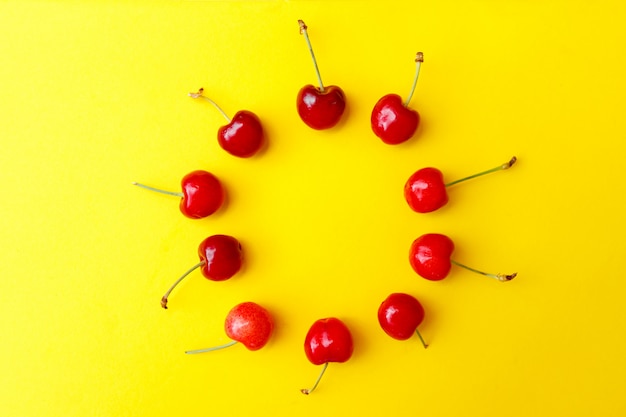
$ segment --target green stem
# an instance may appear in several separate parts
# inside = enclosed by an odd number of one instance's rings
[[[488,170],[466,177],[445,184],[446,187],[449,187],[458,183],[475,178],[481,176],[491,173],[510,168],[518,160],[514,155],[509,161],[503,164]]]
[[[204,89],[200,88],[197,93],[188,93],[189,96],[196,99],[199,98],[203,99],[207,101],[213,105],[222,115],[227,121],[229,124],[231,121],[231,119],[223,110],[218,104],[208,97],[204,96],[203,93]]]
[[[172,196],[179,197],[183,198],[183,193],[164,190],[145,185],[140,183],[134,182],[132,184],[145,189],[155,192]]]
[[[202,266],[206,263],[205,261],[201,261],[195,265],[187,271],[179,278],[175,281],[173,285],[169,288],[163,296],[161,300],[161,304],[162,308],[167,309],[167,306],[168,298],[171,293],[176,286],[187,276],[196,269]]]
[[[300,32],[304,37],[308,47],[313,63],[317,77],[319,85],[320,92],[325,92],[324,86],[322,82],[321,76],[315,56],[312,47],[307,31],[308,26],[301,20],[297,20],[300,28]]]
[[[415,59],[416,64],[416,68],[413,83],[408,97],[404,104],[405,107],[408,107],[414,93],[419,76],[421,65],[423,61],[423,54],[422,52],[418,52]]]
[[[222,345],[206,348],[193,350],[185,351],[186,354],[196,354],[214,351],[224,349],[234,345],[238,342],[234,340],[232,341]]]
[[[416,329],[416,333],[418,336],[420,340],[423,345],[424,348],[427,348],[428,346],[428,344],[426,344],[421,334],[418,329]]]
[[[318,385],[327,368],[329,363],[327,362],[326,362],[323,367],[317,379],[311,389],[302,389],[301,391],[303,394],[308,395],[314,391]]]
[[[466,269],[475,273],[489,277],[497,280],[501,282],[505,282],[509,281],[513,279],[517,276],[517,272],[509,275],[503,274],[497,274],[487,273],[470,267],[453,260],[450,262],[455,265]]]

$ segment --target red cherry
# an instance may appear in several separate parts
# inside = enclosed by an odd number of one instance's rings
[[[233,307],[228,314],[225,321],[225,331],[227,335],[232,341],[222,345],[200,349],[187,351],[184,353],[191,354],[202,353],[222,349],[233,345],[238,342],[242,343],[246,348],[252,351],[258,350],[265,346],[269,340],[272,334],[274,326],[273,320],[269,312],[261,306],[253,302],[244,302]]]
[[[510,168],[518,159],[514,156],[509,161],[494,168],[457,180],[448,183],[444,183],[443,175],[440,170],[430,167],[421,169],[412,174],[404,185],[404,193],[405,199],[410,207],[415,211],[419,213],[426,213],[434,211],[446,205],[448,201],[447,188],[461,182],[494,172]]]
[[[219,180],[212,174],[203,170],[198,170],[190,173],[183,177],[181,184],[183,192],[183,196],[180,203],[180,209],[182,213],[188,217],[196,219],[207,217],[217,211],[223,203],[225,195],[223,188]]]
[[[214,281],[223,281],[232,277],[240,270],[243,260],[241,245],[237,239],[231,236],[225,235],[214,235],[207,238],[201,242],[198,248],[199,262],[183,274],[166,292],[161,300],[161,306],[166,309],[169,295],[178,284],[188,275],[196,269],[200,268],[203,275],[208,279]]]
[[[305,338],[304,349],[308,360],[315,365],[325,364],[313,387],[309,389],[302,389],[301,392],[308,395],[316,388],[330,362],[344,363],[351,358],[353,351],[353,342],[351,334],[347,326],[339,319],[333,317],[318,320],[311,326]]]
[[[336,125],[339,121],[345,109],[345,96],[342,90],[336,86],[327,86],[322,90],[311,85],[305,85],[299,92],[297,98],[297,108],[300,118],[310,127],[317,130],[321,130],[330,128]]]
[[[219,128],[217,136],[219,145],[227,152],[234,156],[242,158],[247,158],[256,154],[260,149],[264,142],[264,132],[260,120],[257,115],[250,111],[244,110],[237,112],[232,119],[211,99],[203,95],[203,88],[201,88],[195,93],[188,93],[191,98],[201,98],[211,103],[223,116],[228,122],[228,124]]]
[[[214,235],[207,238],[199,245],[198,254],[201,260],[201,272],[207,279],[215,281],[223,281],[228,279],[235,275],[240,269],[242,264],[242,249],[241,245],[237,239],[231,236],[225,235]]]
[[[422,277],[429,280],[436,281],[446,278],[449,273],[452,264],[467,269],[471,271],[497,280],[501,282],[506,282],[511,280],[516,277],[517,273],[509,274],[494,274],[488,273],[469,267],[450,258],[454,250],[454,242],[446,235],[429,233],[431,234],[425,234],[415,239],[410,248],[409,257],[410,264],[415,272]]]
[[[379,137],[384,143],[392,145],[403,143],[412,137],[415,133],[418,127],[420,119],[418,112],[408,107],[416,87],[421,65],[423,61],[423,52],[418,52],[415,59],[416,65],[416,69],[413,84],[407,100],[403,103],[400,96],[396,94],[389,94],[384,96],[377,102],[372,111],[371,118],[371,127],[375,135]]]
[[[378,310],[378,318],[381,328],[391,337],[398,340],[406,340],[417,333],[425,349],[428,345],[425,342],[417,328],[424,319],[424,309],[418,300],[414,297],[408,294],[402,293],[392,293],[382,302]]]
[[[440,280],[445,278],[448,274],[451,268],[450,256],[454,250],[454,242],[448,237],[441,234],[425,234],[416,239],[411,245],[410,254],[410,263],[416,273],[429,280]]]
[[[394,145],[399,144],[406,141],[412,137],[417,129],[420,119],[418,112],[405,106],[400,96],[396,94],[389,94],[382,97],[376,104],[373,109],[371,116],[371,125],[373,132],[387,144]]]
[[[247,302],[237,305],[232,309],[227,317],[225,325],[225,330],[228,336],[232,339],[242,343],[250,350],[258,350],[265,346],[271,336],[273,329],[273,321],[268,311],[259,305],[252,302]]]
[[[135,182],[133,184],[152,191],[174,196],[181,198],[179,207],[181,212],[187,217],[194,219],[198,219],[206,217],[217,211],[223,203],[225,198],[225,192],[219,180],[211,173],[201,170],[196,170],[184,176],[181,180],[182,192],[175,192],[159,189]]]
[[[296,101],[298,114],[305,124],[314,129],[319,130],[327,129],[336,125],[339,121],[344,112],[346,104],[345,95],[341,88],[333,85],[324,87],[315,56],[313,52],[307,31],[307,27],[303,21],[299,19],[300,33],[304,35],[314,66],[318,80],[319,86],[307,85],[300,89]]]
[[[218,131],[218,141],[221,147],[232,155],[243,158],[251,157],[258,152],[263,143],[263,130],[259,118],[253,113],[249,111],[243,110],[236,113],[232,120],[228,125],[220,127]]]
[[[425,213],[434,211],[447,204],[448,200],[446,189],[441,171],[435,168],[422,168],[410,176],[405,185],[404,190],[404,195],[407,202],[412,209],[419,213]]]

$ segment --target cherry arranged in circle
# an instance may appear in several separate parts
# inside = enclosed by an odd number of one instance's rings
[[[308,84],[301,88],[295,101],[298,117],[309,127],[316,130],[330,129],[338,124],[344,114],[346,99],[342,89],[334,85],[325,86],[322,81],[305,22],[298,20],[299,27],[308,47],[318,81],[318,87]],[[424,60],[423,53],[418,52],[415,59],[416,69],[410,93],[404,102],[398,94],[387,94],[377,101],[371,113],[370,124],[373,133],[385,143],[391,145],[401,144],[414,136],[420,123],[420,114],[409,106],[415,90],[421,66]],[[329,364],[346,362],[353,356],[354,344],[350,328],[336,316],[315,320],[304,337],[304,352],[310,363],[324,366],[312,387],[300,390],[308,395],[316,389]],[[452,258],[455,246],[451,237],[437,233],[426,233],[415,239],[410,246],[408,261],[413,270],[420,276],[431,281],[440,281],[448,276],[454,265],[503,282],[511,281],[517,274],[491,274],[465,265]],[[217,233],[204,239],[198,247],[199,261],[176,280],[161,298],[161,306],[167,310],[168,299],[174,289],[192,272],[199,268],[204,277],[212,281],[226,281],[240,271],[243,261],[242,246],[235,237]],[[241,343],[250,351],[259,350],[267,344],[274,331],[274,320],[268,310],[256,303],[248,301],[233,306],[225,319],[224,330],[231,342],[207,348],[185,351],[189,354],[216,351]],[[228,124],[217,129],[218,145],[231,155],[241,158],[249,158],[257,154],[266,140],[260,119],[251,111],[241,110],[231,118],[201,89],[188,96],[210,102],[224,117]],[[506,163],[491,169],[450,182],[445,182],[443,174],[439,169],[430,167],[419,169],[404,184],[404,197],[410,208],[417,213],[428,213],[439,209],[447,204],[449,187],[473,178],[509,168],[517,161],[515,156]],[[167,191],[138,183],[133,184],[149,190],[180,197],[180,211],[189,218],[198,219],[210,216],[222,206],[226,194],[218,178],[206,171],[195,170],[184,176],[181,182],[182,192]],[[394,291],[381,303],[377,312],[378,322],[384,333],[397,340],[407,340],[416,334],[425,349],[427,345],[418,329],[425,317],[424,307],[414,296]]]

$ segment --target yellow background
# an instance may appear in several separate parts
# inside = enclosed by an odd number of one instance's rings
[[[387,1],[274,1],[254,2],[114,1],[0,2],[1,272],[0,414],[7,416],[407,415],[440,416],[621,416],[626,412],[625,385],[624,177],[626,66],[623,25],[626,9],[621,1]],[[298,18],[306,21],[325,84],[341,85],[349,102],[343,123],[331,131],[311,131],[296,117],[295,97],[300,86],[317,83],[303,37],[298,34]],[[425,61],[413,102],[424,122],[416,139],[398,147],[386,146],[369,131],[370,110],[381,95],[394,92],[406,97],[414,72],[413,56],[424,50]],[[411,240],[426,232],[446,233],[456,242],[455,260],[493,272],[519,272],[515,280],[504,285],[455,267],[445,282],[429,282],[412,273],[406,257]],[[209,282],[195,272],[173,293],[167,312],[158,307],[162,292],[196,260],[199,241],[214,233],[234,234],[244,245],[247,266],[227,282]],[[228,206],[213,217],[193,222],[180,214],[177,200],[132,187],[132,180],[177,190],[181,176],[197,168],[218,174],[228,189]],[[515,168],[454,187],[447,207],[426,216],[411,212],[401,195],[404,182],[418,167],[437,166],[449,181],[503,163],[514,154],[520,159]],[[276,334],[264,349],[251,353],[241,345],[207,355],[187,356],[182,351],[226,342],[222,324],[230,307],[248,299],[266,306],[276,318]],[[185,96],[201,87],[230,114],[244,108],[257,112],[265,126],[270,146],[260,155],[247,161],[233,158],[218,148],[214,132],[225,122],[210,105]],[[331,364],[317,391],[307,398],[298,389],[311,386],[320,369],[306,361],[302,341],[312,321],[329,316],[341,317],[352,330],[356,349],[349,363]],[[390,292],[412,293],[423,302],[427,317],[419,329],[431,346],[424,351],[416,338],[401,343],[384,335],[376,320],[377,306]]]

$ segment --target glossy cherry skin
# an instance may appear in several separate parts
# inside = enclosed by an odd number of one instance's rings
[[[412,267],[417,274],[426,279],[435,281],[444,279],[448,274],[451,268],[451,264],[450,257],[454,250],[454,242],[448,237],[441,234],[425,234],[415,239],[411,246],[409,256],[409,260]]]
[[[262,146],[264,141],[264,132],[259,118],[253,113],[247,110],[243,110],[236,113],[228,124],[219,128],[217,136],[219,145],[226,151],[232,155],[242,158],[247,158],[252,156],[258,152]]]
[[[299,115],[303,122],[313,129],[320,130],[331,128],[338,123],[345,109],[346,104],[345,95],[342,89],[336,86],[325,86],[323,92],[318,88],[312,85],[305,85],[299,92],[297,98],[297,110]]]
[[[396,94],[389,94],[384,96],[377,102],[372,111],[371,118],[371,127],[373,131],[384,143],[392,145],[403,143],[412,137],[415,133],[418,127],[420,120],[418,112],[405,106],[400,96]]]
[[[211,173],[201,170],[196,170],[184,176],[181,182],[183,196],[179,206],[181,212],[186,216],[193,219],[197,219],[206,217],[217,211],[223,203],[225,198],[225,192],[219,180]]]
[[[429,167],[420,169],[410,176],[405,185],[404,190],[404,197],[411,209],[419,213],[426,213],[434,211],[446,205],[448,201],[448,196],[442,173],[438,169]]]
[[[378,311],[378,316],[379,324],[386,334],[395,339],[400,340],[406,340],[416,334],[417,328],[424,318],[424,309],[418,300],[414,297],[408,294],[402,293],[391,293],[381,304]]]
[[[306,336],[304,346],[305,353],[309,361],[316,365],[332,362],[346,362],[352,356],[353,350],[353,342],[351,334],[347,326],[339,319],[332,317],[318,320],[311,326]]]
[[[241,243],[234,237],[226,235],[213,235],[202,241],[198,249],[199,259],[205,263],[201,267],[202,274],[208,279],[214,281],[221,281],[229,279],[239,271],[242,265],[243,259]]]
[[[243,344],[248,349],[252,351],[258,350],[265,346],[272,335],[274,324],[272,317],[266,309],[259,305],[253,302],[244,302],[233,307],[227,315],[225,323],[225,331],[228,337]]]

